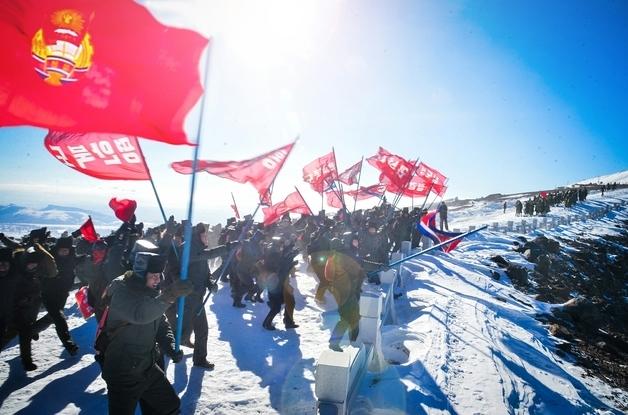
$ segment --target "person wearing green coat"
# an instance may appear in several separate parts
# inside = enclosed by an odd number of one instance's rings
[[[137,404],[140,404],[143,414],[179,414],[180,400],[163,372],[156,363],[157,358],[155,346],[165,310],[179,297],[189,295],[194,290],[190,281],[178,281],[165,289],[160,294],[158,289],[165,263],[164,257],[153,253],[143,252],[137,254],[132,271],[126,273],[114,280],[108,289],[110,297],[109,312],[105,326],[108,343],[105,350],[102,375],[107,384],[109,414],[134,415]]]

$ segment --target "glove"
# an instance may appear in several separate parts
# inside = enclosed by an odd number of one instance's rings
[[[193,292],[193,287],[192,283],[188,280],[177,280],[177,281],[165,288],[160,295],[159,298],[168,303],[173,303],[177,298],[182,296],[185,297]]]
[[[173,351],[170,355],[171,359],[173,363],[178,363],[182,360],[184,355],[182,350],[178,350],[180,351]]]
[[[215,282],[211,280],[209,280],[207,286],[208,290],[213,294],[217,292],[218,288],[218,284]]]

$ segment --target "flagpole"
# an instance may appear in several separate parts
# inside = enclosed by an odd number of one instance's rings
[[[361,175],[363,164],[364,156],[362,156],[362,158],[360,166],[360,172],[358,178],[356,192],[360,192],[359,191],[360,185]],[[354,213],[356,208],[357,202],[357,198],[358,194],[356,193],[356,196],[354,200],[354,205],[352,213]]]
[[[344,194],[342,184],[339,179],[338,174],[338,170],[336,157],[335,153],[335,149],[332,145],[332,151],[334,158],[334,162],[336,174],[336,180],[335,180],[338,184],[340,196],[340,198],[344,211],[348,213],[348,211],[344,198]],[[346,221],[349,219],[347,218],[344,220]]]
[[[203,116],[207,95],[211,45],[211,39],[207,47],[204,77],[204,93],[200,104],[199,121],[196,144],[194,148],[194,155],[192,167],[192,174],[190,186],[190,193],[187,216],[187,222],[184,229],[184,241],[181,261],[180,280],[187,280],[188,276],[192,234],[192,222],[193,204],[196,179],[196,172],[201,141],[204,116]],[[177,353],[180,349],[183,322],[185,298],[181,296],[178,300],[177,323],[175,341],[175,350]]]
[[[152,177],[152,175],[148,166],[142,149],[138,138],[138,148],[143,164],[145,168],[148,173],[150,182],[160,210],[165,224],[167,221],[166,215],[158,193]]]
[[[234,197],[233,192],[231,192],[232,200],[234,204],[235,212],[238,219],[239,219],[239,208],[238,210],[237,205]]]
[[[429,195],[433,187],[433,180],[430,184],[430,188],[429,188],[426,196],[422,206],[421,207],[421,211],[422,211],[426,204],[429,197]],[[430,205],[431,207],[431,204]]]
[[[274,187],[274,183],[286,160],[290,154],[294,145],[293,145],[281,164],[268,188],[262,196],[261,196],[256,208],[251,216],[250,221],[246,220],[237,241],[241,241],[248,231],[250,226],[254,223],[254,218],[267,194],[271,193],[271,189]],[[215,279],[217,281],[221,280],[232,261],[235,255],[236,249],[231,249],[225,263],[221,265],[221,271],[219,277]],[[207,293],[207,294],[196,314],[199,315],[204,309],[204,307],[209,298],[211,291]],[[295,144],[299,137],[297,137],[293,144]]]
[[[311,208],[309,206],[307,202],[304,198],[299,190],[295,184],[295,189],[298,193],[308,208],[312,216],[313,216],[313,212]]]

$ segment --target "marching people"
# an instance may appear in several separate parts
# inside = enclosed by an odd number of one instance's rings
[[[136,255],[132,271],[127,272],[115,280],[107,290],[107,294],[110,298],[109,309],[103,333],[107,339],[102,368],[102,375],[107,384],[109,414],[133,415],[139,402],[143,414],[179,414],[180,400],[164,373],[157,363],[156,345],[158,341],[158,333],[163,330],[164,312],[178,297],[189,295],[193,290],[192,282],[179,280],[166,288],[160,293],[158,289],[165,265],[165,257],[145,251]]]

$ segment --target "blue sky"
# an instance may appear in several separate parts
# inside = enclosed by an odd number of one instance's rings
[[[451,178],[447,197],[470,197],[532,190],[568,184],[580,179],[628,169],[628,3],[623,1],[357,1],[289,1],[261,2],[200,0],[196,1],[147,1],[148,7],[165,23],[193,28],[213,38],[200,158],[221,160],[249,158],[287,143],[299,134],[300,140],[277,180],[273,200],[280,201],[297,184],[314,210],[320,209],[320,199],[301,179],[301,166],[335,147],[340,170],[377,151],[378,145],[409,158],[419,157]],[[52,203],[107,210],[107,202],[112,196],[138,199],[140,217],[156,220],[156,205],[148,182],[99,181],[68,169],[47,153],[42,144],[45,130],[21,127],[0,129],[2,172],[0,176],[0,202],[40,207]],[[167,211],[184,215],[190,178],[176,174],[166,166],[172,161],[192,158],[192,149],[142,140],[143,148]],[[198,177],[194,220],[217,222],[231,215],[229,191],[233,191],[242,212],[251,212],[257,197],[252,187],[203,174]],[[365,165],[362,185],[375,184],[378,172]],[[188,117],[188,131],[195,131],[198,112]]]

